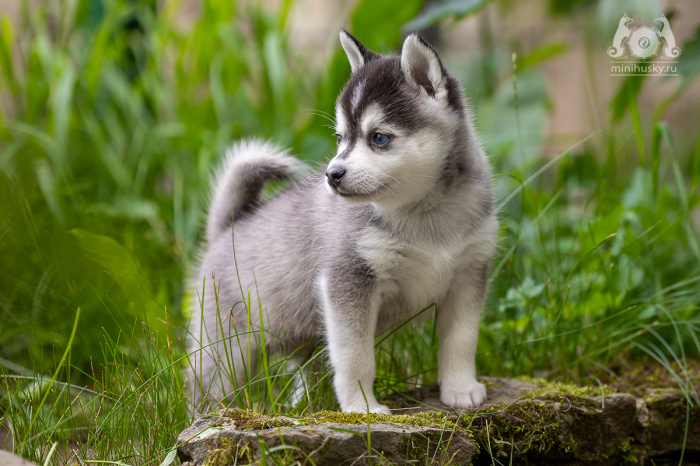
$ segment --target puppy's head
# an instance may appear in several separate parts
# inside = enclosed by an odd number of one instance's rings
[[[395,208],[421,199],[433,190],[445,174],[447,159],[456,137],[464,127],[466,115],[464,94],[458,82],[443,66],[435,50],[417,34],[411,34],[405,40],[400,56],[384,56],[373,53],[345,31],[341,29],[340,40],[350,62],[352,74],[336,103],[336,136],[338,140],[337,154],[329,163],[326,174],[326,183],[328,190],[350,202],[372,202],[383,208]]]

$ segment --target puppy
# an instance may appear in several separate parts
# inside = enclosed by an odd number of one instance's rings
[[[486,389],[476,378],[475,357],[480,317],[486,293],[488,269],[496,248],[498,223],[494,210],[490,167],[472,124],[463,89],[455,77],[444,68],[436,51],[416,33],[406,37],[400,56],[383,56],[370,51],[343,29],[339,36],[353,72],[337,100],[335,130],[339,148],[325,170],[298,182],[264,203],[260,193],[267,180],[295,178],[303,168],[301,162],[269,142],[245,141],[228,150],[214,183],[206,230],[206,246],[192,286],[200,300],[192,309],[189,345],[192,354],[188,375],[194,409],[204,409],[208,402],[231,395],[255,369],[262,326],[266,345],[284,350],[295,364],[301,364],[319,339],[325,339],[334,376],[334,387],[342,412],[391,413],[375,399],[372,388],[375,375],[374,335],[396,326],[430,304],[436,303],[439,338],[438,371],[442,403],[451,408],[475,408],[486,400]]]

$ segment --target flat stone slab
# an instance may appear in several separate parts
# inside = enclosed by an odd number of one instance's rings
[[[36,464],[25,459],[19,456],[13,454],[4,450],[0,450],[0,465],[5,466],[37,466]]]
[[[425,387],[382,400],[392,408],[393,416],[330,412],[324,411],[301,418],[285,416],[265,416],[238,409],[223,410],[214,416],[200,418],[178,437],[178,455],[185,466],[247,464],[274,457],[305,464],[328,465],[381,463],[381,459],[400,464],[492,464],[494,459],[506,464],[512,457],[514,464],[552,462],[583,464],[642,464],[651,457],[655,464],[678,464],[682,449],[687,465],[700,454],[700,407],[696,404],[689,405],[686,397],[677,389],[649,389],[640,394],[614,393],[610,387],[586,388],[535,381],[493,378],[482,378],[488,389],[489,403],[479,409],[460,412],[449,410],[439,402],[439,389],[435,386]]]

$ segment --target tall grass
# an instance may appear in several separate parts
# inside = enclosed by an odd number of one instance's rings
[[[323,70],[314,70],[296,52],[287,27],[292,1],[273,12],[232,2],[202,2],[198,20],[188,29],[178,25],[176,0],[157,7],[111,0],[100,10],[75,1],[24,9],[19,25],[3,19],[0,49],[0,231],[0,416],[9,434],[3,446],[39,463],[60,464],[101,460],[133,464],[157,464],[171,458],[175,437],[190,422],[181,372],[187,355],[182,283],[195,258],[209,171],[232,140],[244,136],[271,137],[313,162],[330,155],[334,141],[324,119],[350,70],[343,52],[337,49]],[[673,99],[680,99],[694,77],[689,74],[648,119],[635,103],[644,80],[626,80],[609,108],[610,124],[547,161],[540,158],[541,118],[548,99],[535,62],[554,53],[549,49],[511,60],[511,51],[496,43],[474,62],[484,68],[467,80],[478,124],[492,156],[500,198],[501,248],[492,270],[489,297],[482,324],[477,365],[482,375],[534,375],[591,383],[614,364],[655,364],[672,373],[692,404],[699,402],[684,368],[700,354],[700,248],[692,217],[699,209],[700,141],[679,143],[663,115]],[[295,382],[285,360],[262,353],[259,367],[224,405],[295,414],[337,408],[321,344],[307,365],[307,395],[295,409],[289,403]],[[420,323],[411,322],[377,339],[377,391],[381,395],[436,381],[437,344],[433,316]],[[351,30],[371,48],[386,53],[400,44],[399,28],[419,12],[422,2],[406,2],[403,9],[383,3],[383,28],[369,21],[378,3],[362,0],[348,19]],[[262,341],[267,335],[242,329],[238,337]],[[259,318],[259,309],[250,309],[252,322]],[[422,311],[434,316],[434,305]]]

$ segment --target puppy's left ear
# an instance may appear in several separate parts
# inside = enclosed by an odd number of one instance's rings
[[[412,33],[405,39],[402,50],[401,57],[401,69],[408,84],[415,89],[419,91],[424,91],[427,95],[440,100],[444,99],[447,95],[445,73],[440,60],[435,50],[418,34]]]

